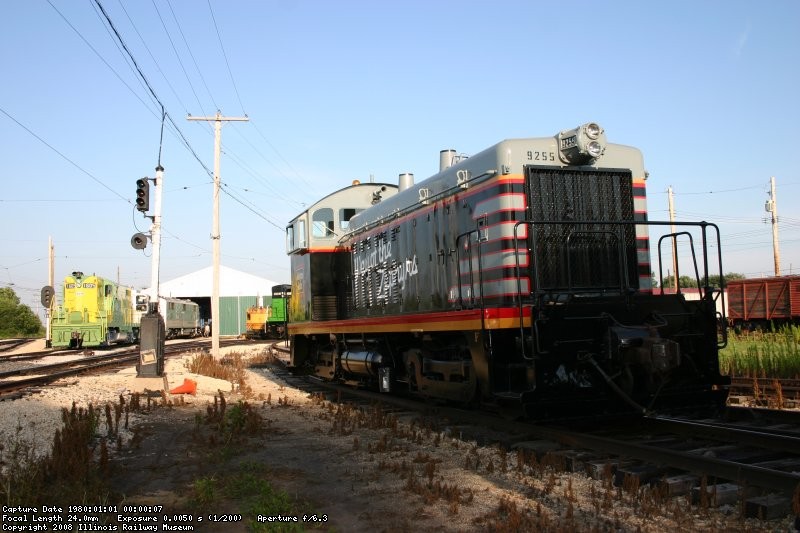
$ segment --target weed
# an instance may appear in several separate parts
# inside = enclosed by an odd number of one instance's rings
[[[540,511],[542,507],[538,506],[536,514],[532,516],[520,510],[516,503],[507,497],[502,497],[498,503],[497,508],[492,512],[476,520],[476,524],[480,525],[484,530],[501,533],[507,532],[530,531],[550,531],[554,530],[552,521]]]
[[[213,475],[195,480],[192,485],[193,495],[193,503],[199,508],[207,508],[210,504],[214,504],[217,500],[218,496],[217,481]]]
[[[720,370],[732,376],[756,377],[767,377],[775,379],[795,379],[800,377],[800,326],[789,325],[776,331],[764,332],[752,332],[739,335],[729,335],[728,347],[720,351]]]

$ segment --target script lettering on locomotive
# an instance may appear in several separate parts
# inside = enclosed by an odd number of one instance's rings
[[[370,251],[354,256],[354,274],[361,274],[379,267],[377,266],[391,258],[392,254],[392,245],[391,241],[379,241],[376,243],[376,247]]]
[[[373,279],[375,284],[375,290],[364,294],[367,301],[362,302],[366,305],[373,305],[379,302],[387,303],[394,300],[399,291],[404,289],[406,281],[418,273],[417,255],[399,260],[395,259],[391,240],[385,238],[385,234],[375,237],[374,246],[370,246],[369,238],[354,246],[353,264],[354,276],[363,278],[366,276]]]
[[[384,268],[380,274],[380,282],[376,296],[377,301],[389,302],[391,295],[398,289],[403,290],[407,279],[414,276],[418,273],[417,257],[415,254],[411,259],[407,259],[396,264],[389,268]]]

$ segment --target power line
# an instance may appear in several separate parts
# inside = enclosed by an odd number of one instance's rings
[[[223,183],[223,188],[219,189],[226,194],[235,201],[262,219],[282,232],[283,232],[285,228],[280,226],[276,223],[269,219],[264,215],[255,210],[255,209],[238,198],[228,190],[228,185],[225,183]]]
[[[100,185],[121,199],[132,205],[132,203],[129,199],[117,192],[98,178],[83,168],[46,141],[11,115],[0,106],[0,112],[1,112],[35,138],[73,166],[88,176]]]
[[[139,31],[136,25],[126,9],[122,0],[118,0],[121,8],[125,14],[134,30],[139,37],[142,44],[155,65],[158,71],[184,110],[188,113],[188,108],[182,100],[175,89],[166,76],[148,45],[147,42]],[[169,37],[168,32],[167,35]]]
[[[123,49],[130,59],[143,82],[152,96],[162,109],[162,118],[166,117],[180,136],[184,144],[210,176],[214,177],[214,174],[202,161],[192,147],[180,129],[174,122],[172,118],[169,114],[147,78],[144,74],[136,60],[99,0],[94,0]],[[226,191],[229,196],[255,214],[282,231],[284,229],[268,219],[263,215],[259,213],[252,207],[247,205],[242,201]],[[205,85],[205,81],[202,75],[192,53],[184,36],[171,5],[167,2],[180,32],[183,37],[189,53],[192,58]],[[209,90],[209,97],[211,95]],[[208,90],[207,84],[206,89]]]
[[[147,103],[143,100],[105,59],[67,18],[54,6],[50,0],[46,0],[53,9],[62,19],[79,37],[111,71],[128,90],[149,110],[156,116],[157,116],[154,110],[150,109]]]
[[[302,207],[303,204],[284,195],[272,186],[267,179],[259,175],[252,169],[236,154],[227,150],[223,150],[223,152],[230,156],[232,161],[249,174],[258,182],[271,191],[272,194],[278,198]],[[280,170],[268,161],[266,161],[270,164],[280,173]],[[240,134],[245,141],[249,143],[245,136],[240,133]],[[287,176],[281,174],[282,176],[288,180]],[[239,129],[233,130],[239,132]],[[257,149],[253,145],[253,149]]]
[[[110,29],[123,49],[125,53],[132,63],[139,77],[144,83],[152,98],[160,105],[163,110],[164,106],[156,94],[149,81],[139,66],[133,55],[124,41],[99,0],[94,0],[96,5],[100,10]]]
[[[218,39],[230,78],[232,84],[238,100],[242,110],[243,115],[247,116],[236,84],[231,70],[227,55],[224,48],[220,33],[214,14],[211,4],[210,0],[208,0],[208,5],[211,16]]]
[[[79,37],[111,71],[119,80],[134,96],[138,101],[156,117],[160,118],[156,111],[149,107],[147,103],[141,98],[108,62],[67,18],[54,6],[50,0],[47,0],[49,4],[63,20]],[[171,117],[168,117],[171,125],[174,129],[173,132],[180,142],[184,144],[206,170],[206,172],[210,174],[209,170],[205,166],[191,147],[183,134],[174,122]],[[160,101],[156,98],[160,106]],[[110,25],[110,19],[107,19]]]
[[[257,122],[251,119],[251,123],[262,138],[278,156],[295,174],[307,187],[311,188],[315,187],[310,182],[287,161],[277,149],[266,137],[261,131],[259,127]]]
[[[194,96],[201,111],[203,107],[193,85],[175,45],[174,41],[172,40],[171,33],[167,27],[161,14],[154,0],[153,1],[153,6],[158,16],[165,34],[171,45],[172,49],[176,56],[176,58]],[[185,109],[188,115],[188,108]],[[174,19],[174,12],[173,17]]]
[[[243,114],[247,117],[247,114],[231,69],[230,64],[210,0],[208,0],[208,6],[211,17],[218,39],[219,44],[232,85]],[[255,179],[269,189],[273,191],[276,197],[293,202],[298,205],[302,205],[302,202],[291,200],[273,188],[265,178],[259,176],[250,168],[235,154],[226,148],[224,152],[233,158],[231,159]],[[265,157],[263,153],[237,128],[236,131],[248,145],[280,174],[285,178],[289,179],[281,170]],[[264,215],[255,211],[256,207],[252,204],[248,205],[234,196],[229,191],[225,191],[229,196],[255,214],[269,223],[283,231],[282,227],[278,226]],[[257,127],[257,130],[264,139],[291,169],[291,166],[280,154],[274,146],[266,139]],[[311,188],[311,184],[301,178]],[[298,176],[300,175],[295,171]]]
[[[201,70],[200,69],[183,32],[182,28],[177,18],[169,0],[166,1],[179,32],[183,40],[189,54],[194,64],[200,78],[207,91],[210,98],[215,109],[219,109],[207,84]]]
[[[126,53],[130,58],[139,75],[144,82],[153,98],[156,100],[163,110],[163,116],[167,118],[179,135],[184,145],[192,154],[197,161],[206,171],[209,175],[213,176],[213,172],[207,167],[200,158],[170,115],[152,87],[127,46],[107,13],[103,7],[99,0],[94,0],[114,34],[119,41]]]
[[[695,192],[675,193],[675,194],[684,196],[689,195],[720,194],[734,192],[738,192],[746,190],[759,189],[763,189],[763,186],[750,186],[746,187],[732,189],[728,189],[712,191],[699,191]]]

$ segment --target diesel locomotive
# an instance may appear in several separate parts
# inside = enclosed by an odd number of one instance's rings
[[[276,339],[285,338],[286,334],[288,297],[290,293],[291,286],[287,284],[273,286],[271,297],[267,297],[269,302],[266,306],[260,305],[249,307],[246,312],[246,329],[245,338]]]
[[[649,235],[653,226],[665,232],[654,247],[659,257],[679,240],[700,280],[722,271],[718,228],[707,222],[660,222],[647,220],[644,159],[637,148],[607,142],[605,131],[593,122],[548,137],[505,140],[468,158],[448,149],[440,152],[440,172],[416,184],[412,174],[401,174],[398,184],[356,182],[319,200],[288,223],[286,239],[291,266],[291,291],[288,329],[291,342],[291,365],[296,371],[376,389],[520,413],[536,419],[575,413],[638,412],[677,407],[720,406],[726,401],[729,380],[719,373],[718,350],[725,342],[724,317],[716,312],[720,291],[706,285],[696,301],[654,289]]]
[[[116,343],[125,343],[134,342],[137,337],[139,323],[134,316],[134,290],[102,277],[94,275],[87,276],[77,271],[65,277],[63,288],[63,304],[56,307],[51,316],[52,347],[62,347],[75,348],[105,346]]]
[[[135,343],[139,341],[140,321],[142,316],[148,309],[150,296],[97,275],[86,275],[82,272],[76,271],[65,277],[63,284],[63,304],[55,306],[50,318],[52,342],[52,347],[76,349]],[[164,318],[166,338],[193,337],[200,334],[200,306],[193,301],[173,298],[161,298],[161,313]]]

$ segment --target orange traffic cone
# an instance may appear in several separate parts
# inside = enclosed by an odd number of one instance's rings
[[[177,387],[170,390],[170,394],[196,394],[197,383],[193,380],[185,378],[183,384]]]

